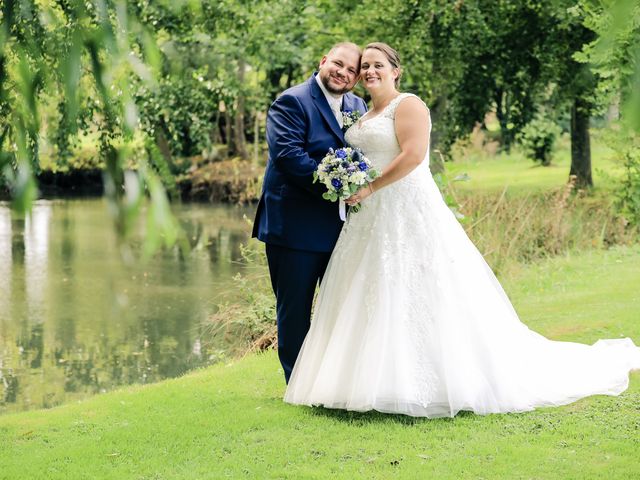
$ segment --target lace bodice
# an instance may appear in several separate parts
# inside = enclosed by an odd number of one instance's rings
[[[389,103],[381,113],[371,117],[371,111],[367,112],[359,121],[346,131],[345,138],[349,145],[360,148],[363,152],[371,161],[374,167],[381,170],[397,156],[401,150],[396,136],[394,123],[396,110],[401,101],[409,97],[417,97],[415,95],[407,93],[401,93]]]
[[[411,96],[419,98],[412,94],[402,93],[392,100],[380,114],[371,117],[371,112],[365,115],[354,125],[347,130],[345,138],[349,145],[361,149],[364,155],[369,158],[374,168],[382,173],[385,167],[394,160],[401,151],[395,132],[395,115],[398,105],[405,99]],[[400,212],[418,201],[424,203],[429,195],[440,195],[429,171],[429,152],[427,151],[424,161],[405,177],[389,185],[363,201],[362,206],[385,210],[392,209]]]

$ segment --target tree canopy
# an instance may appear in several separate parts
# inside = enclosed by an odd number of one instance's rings
[[[227,156],[250,157],[248,142],[262,144],[265,112],[278,93],[309,75],[331,45],[347,39],[362,45],[372,41],[384,41],[400,51],[405,69],[402,88],[420,95],[430,105],[434,119],[434,141],[443,152],[494,111],[499,122],[501,147],[509,150],[524,127],[537,117],[570,119],[574,159],[572,170],[584,185],[590,185],[589,117],[620,101],[623,119],[632,131],[640,132],[640,7],[632,0],[501,0],[441,1],[365,0],[357,4],[345,1],[195,0],[67,0],[61,1],[3,0],[0,16],[0,168],[17,210],[26,210],[36,195],[35,177],[40,167],[39,150],[44,138],[53,144],[57,162],[66,162],[81,135],[95,134],[99,148],[99,166],[104,169],[104,185],[119,230],[126,234],[146,194],[152,198],[149,250],[178,241],[179,231],[169,212],[164,186],[172,193],[172,178],[189,166],[182,159],[209,154],[223,144]]]

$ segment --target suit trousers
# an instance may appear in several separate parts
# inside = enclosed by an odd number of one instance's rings
[[[292,370],[307,333],[310,327],[312,304],[316,289],[323,276],[332,252],[316,252],[297,250],[271,244],[266,244],[266,252],[273,290],[276,298],[278,337],[278,354],[284,373],[286,382],[288,383]]]

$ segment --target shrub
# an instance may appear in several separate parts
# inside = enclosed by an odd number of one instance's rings
[[[526,125],[522,130],[518,137],[527,157],[546,166],[550,165],[551,161],[551,153],[556,139],[560,133],[560,129],[555,123],[543,118],[538,117]]]
[[[622,139],[614,144],[613,147],[618,157],[622,162],[624,169],[624,174],[615,193],[616,200],[615,204],[620,215],[632,226],[640,226],[640,136],[637,135],[630,138]]]

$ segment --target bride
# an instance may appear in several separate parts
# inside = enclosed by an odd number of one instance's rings
[[[428,168],[430,112],[418,97],[397,91],[401,70],[397,52],[384,43],[371,43],[365,48],[361,62],[361,79],[372,98],[373,108],[346,132],[346,140],[352,146],[359,147],[383,175],[348,199],[347,204],[361,203],[361,211],[349,217],[339,237],[320,288],[310,329],[295,365],[285,396],[285,402],[359,411],[371,410],[427,417],[453,416],[462,409],[480,414],[527,411],[541,406],[562,405],[593,394],[617,395],[627,389],[629,370],[640,368],[640,350],[630,339],[600,340],[592,346],[550,340],[528,329],[519,319],[497,279],[444,202]]]

